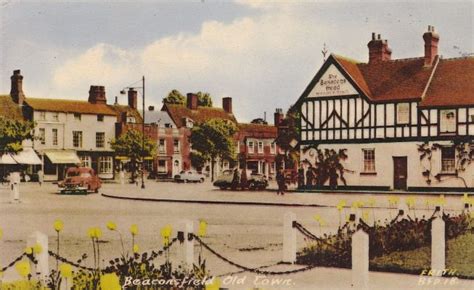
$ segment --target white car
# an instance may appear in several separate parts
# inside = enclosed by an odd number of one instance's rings
[[[204,182],[205,178],[205,176],[204,175],[197,172],[195,171],[190,170],[186,171],[182,171],[178,174],[174,176],[174,180],[177,182]]]

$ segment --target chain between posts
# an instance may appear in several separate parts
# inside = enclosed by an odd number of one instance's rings
[[[302,225],[299,223],[295,221],[294,220],[293,227],[295,228],[302,234],[307,238],[311,239],[324,244],[333,248],[338,251],[345,251],[345,250],[334,245],[330,243],[329,243],[325,240],[318,237],[312,233]]]
[[[160,250],[156,252],[157,251],[151,251],[150,257],[145,261],[151,261],[155,259],[159,256],[160,256],[171,247],[174,243],[178,241],[178,237],[174,238],[167,244],[169,245],[164,246],[163,249]]]
[[[231,265],[236,267],[242,270],[247,271],[253,273],[265,275],[286,275],[301,272],[308,271],[318,266],[311,265],[306,267],[293,270],[281,271],[267,271],[261,270],[258,268],[252,268],[244,266],[234,262],[227,258],[223,256],[213,249],[203,241],[196,235],[194,234],[190,234],[195,240],[210,252],[220,259],[226,262]]]
[[[26,256],[26,253],[22,253],[21,255],[16,258],[10,263],[6,266],[0,269],[0,273],[3,273],[4,272],[13,266],[18,262],[25,256]]]
[[[80,265],[80,264],[73,262],[63,257],[62,257],[55,253],[50,250],[48,252],[49,255],[58,260],[62,262],[83,270],[90,271],[96,271],[96,269]]]

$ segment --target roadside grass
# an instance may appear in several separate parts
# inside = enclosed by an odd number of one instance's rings
[[[393,272],[416,274],[420,274],[424,270],[429,270],[431,267],[431,250],[429,246],[425,246],[414,250],[395,252],[390,254],[375,258],[370,261],[370,270],[374,271]],[[447,241],[446,266],[447,269],[456,271],[455,276],[461,278],[474,279],[474,234],[468,233]]]

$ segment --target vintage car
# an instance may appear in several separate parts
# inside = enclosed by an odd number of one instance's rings
[[[257,190],[264,190],[268,186],[268,182],[265,175],[256,173],[247,174],[247,180],[246,184],[240,183],[236,188],[244,189]],[[220,188],[224,190],[232,187],[232,184],[234,176],[234,170],[225,170],[222,175],[217,178],[213,185]]]
[[[96,175],[94,170],[92,168],[84,167],[71,167],[66,170],[66,178],[62,181],[58,182],[59,189],[59,193],[64,194],[86,194],[90,192],[95,192],[96,194],[101,186],[101,182],[100,178]]]
[[[174,176],[174,180],[177,182],[204,182],[205,178],[205,176],[195,171],[189,170],[185,171],[182,171],[178,174]]]

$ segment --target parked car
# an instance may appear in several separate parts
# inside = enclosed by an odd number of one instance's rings
[[[174,180],[177,182],[204,182],[205,178],[205,176],[204,175],[197,172],[195,171],[190,170],[186,171],[182,171],[178,174],[174,176]]]
[[[264,190],[268,185],[268,181],[265,175],[256,173],[252,173],[247,175],[247,184],[239,184],[239,188],[243,189],[258,190]],[[234,170],[225,170],[222,175],[217,178],[213,185],[220,188],[224,190],[232,187],[232,185],[234,174]]]
[[[66,178],[62,181],[58,182],[59,190],[60,194],[86,194],[89,192],[93,192],[97,193],[101,186],[101,181],[99,177],[95,173],[95,172],[92,168],[84,167],[71,167],[66,170]]]

